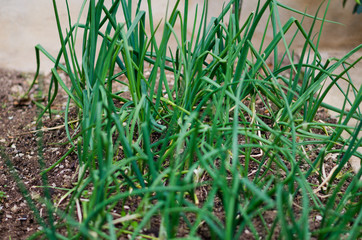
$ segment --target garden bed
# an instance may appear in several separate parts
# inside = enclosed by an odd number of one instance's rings
[[[362,47],[358,46],[340,58],[324,59],[318,51],[321,28],[316,35],[293,17],[281,24],[278,8],[291,9],[276,1],[260,2],[244,23],[240,23],[234,1],[227,3],[219,16],[208,22],[206,4],[202,9],[199,23],[195,20],[191,35],[186,26],[189,20],[187,0],[180,12],[179,0],[171,9],[162,28],[153,22],[151,5],[146,12],[137,5],[134,14],[131,1],[119,0],[106,7],[102,1],[89,3],[85,24],[77,22],[64,32],[59,17],[55,0],[53,1],[61,45],[58,55],[53,57],[40,45],[35,46],[38,68],[42,53],[55,63],[50,76],[39,75],[39,67],[35,76],[2,70],[1,113],[1,161],[1,232],[9,231],[13,238],[21,237],[56,239],[123,239],[127,238],[166,239],[180,238],[209,239],[347,238],[361,237],[360,169],[353,173],[348,161],[362,154],[357,150],[361,145],[361,93],[348,73],[361,59],[350,60]],[[264,32],[273,31],[273,40],[262,39],[261,47],[254,45],[253,36],[263,16],[269,18]],[[330,105],[323,101],[332,87],[337,87],[344,98],[342,108]],[[298,57],[292,48],[294,38],[298,34],[306,41]],[[76,39],[82,37],[82,58],[78,53]],[[293,11],[315,21],[328,21],[323,17],[314,17]],[[159,42],[153,37],[158,30],[163,33]],[[340,114],[336,119],[329,117],[329,110]],[[126,20],[119,22],[117,16],[122,13]],[[175,33],[175,23],[184,26]],[[172,38],[178,47],[168,47]],[[347,91],[340,87],[341,80],[347,85]],[[151,34],[146,33],[145,26],[149,27]],[[358,124],[350,126],[354,119]]]

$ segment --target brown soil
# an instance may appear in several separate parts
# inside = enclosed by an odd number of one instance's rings
[[[28,206],[26,199],[20,190],[14,176],[19,176],[29,194],[25,195],[34,200],[35,206],[40,211],[41,219],[47,221],[46,208],[38,201],[44,194],[43,182],[40,173],[42,168],[38,159],[42,159],[46,168],[58,161],[69,149],[69,144],[59,145],[65,143],[67,139],[63,124],[64,118],[55,114],[51,119],[46,114],[43,120],[43,126],[37,126],[36,120],[40,110],[32,101],[39,91],[39,86],[35,86],[29,100],[20,100],[19,96],[25,92],[33,77],[33,74],[26,74],[0,69],[0,193],[0,239],[25,239],[40,229],[36,217]],[[70,188],[77,175],[77,157],[73,153],[48,174],[48,186],[63,188]],[[150,235],[157,236],[160,224],[160,219],[154,216],[148,229],[143,232]],[[197,188],[196,193],[201,205],[206,199],[210,186]],[[223,221],[223,210],[220,198],[215,197],[214,214]],[[66,192],[52,187],[49,191],[52,199],[58,201]],[[201,226],[198,231],[199,236],[203,239],[211,238],[207,226]],[[268,224],[272,224],[275,218],[275,210],[265,212],[265,218]],[[256,230],[261,234],[265,231],[261,219],[253,219]],[[188,230],[185,223],[181,220],[178,236],[187,236]],[[64,108],[64,95],[60,95],[55,104],[55,110]],[[318,222],[316,222],[316,214],[310,214],[310,226],[314,229],[318,228]],[[326,111],[319,111],[319,118],[330,121]],[[141,199],[136,198],[130,200],[131,211]],[[251,231],[245,230],[242,239],[252,239]],[[186,214],[188,219],[191,223],[195,221],[195,217],[191,214]],[[318,185],[318,180],[311,177],[310,181]],[[41,127],[43,136],[38,134],[37,128]],[[329,172],[332,167],[327,164],[325,171]],[[38,149],[42,149],[42,157],[40,158]],[[69,114],[75,119],[76,112]],[[251,173],[254,167],[250,167]],[[332,166],[334,161],[330,160]]]
[[[21,180],[25,185],[30,197],[34,200],[42,218],[46,215],[44,206],[36,202],[43,194],[43,189],[38,186],[43,186],[40,174],[39,155],[38,148],[40,140],[36,130],[37,126],[36,122],[39,111],[38,107],[30,100],[20,100],[20,96],[28,89],[29,84],[33,78],[33,74],[25,74],[12,71],[0,70],[0,83],[1,87],[0,92],[0,168],[0,239],[25,239],[38,230],[39,226],[34,215],[28,206],[26,199],[19,189],[14,176],[19,176]],[[44,129],[48,128],[48,131],[44,131],[43,142],[43,161],[46,167],[50,166],[58,160],[61,156],[67,152],[69,146],[56,144],[65,142],[67,138],[63,126],[64,120],[59,116],[55,115],[51,120],[46,116],[44,122]],[[54,170],[49,175],[49,185],[55,187],[69,187],[76,169],[75,165],[76,159],[73,155],[70,155]],[[50,189],[50,193],[53,199],[59,198],[65,192]],[[31,98],[35,98],[36,91],[31,92]],[[36,85],[34,89],[39,88]]]

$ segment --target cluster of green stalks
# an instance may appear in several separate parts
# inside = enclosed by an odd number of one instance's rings
[[[54,62],[47,106],[41,116],[49,111],[60,86],[69,96],[64,114],[66,130],[70,143],[70,152],[76,152],[79,166],[78,178],[73,188],[67,190],[68,205],[59,210],[49,197],[44,200],[50,217],[38,220],[43,229],[32,237],[42,235],[48,239],[116,239],[129,235],[133,238],[153,239],[143,229],[151,227],[151,219],[158,219],[158,239],[176,239],[181,225],[188,230],[187,239],[199,239],[200,227],[207,228],[211,239],[240,239],[247,232],[256,238],[308,239],[312,237],[322,239],[356,239],[361,236],[361,169],[357,175],[343,169],[352,155],[361,156],[356,150],[362,142],[358,135],[361,129],[361,111],[362,91],[354,86],[347,72],[362,58],[348,64],[347,59],[361,49],[361,44],[341,59],[322,59],[318,51],[320,35],[313,31],[316,23],[326,24],[325,16],[318,18],[296,11],[274,0],[255,1],[256,8],[243,23],[238,20],[239,1],[225,3],[220,15],[208,21],[208,0],[196,12],[197,16],[188,16],[188,0],[181,6],[179,0],[171,7],[162,23],[154,22],[151,0],[143,1],[148,11],[141,10],[141,1],[121,0],[103,1],[85,0],[78,18],[74,25],[69,13],[69,25],[64,32],[59,17],[56,1],[52,0],[62,47],[55,58],[40,46],[36,46],[38,63],[40,51]],[[341,93],[346,97],[342,110],[322,102],[332,86],[338,86],[341,80],[350,85],[346,92],[340,87]],[[309,180],[316,175],[320,185],[325,180],[323,169],[329,153],[338,154],[337,160],[332,163],[335,168],[319,192],[313,191],[319,186]],[[279,8],[287,9],[313,21],[311,29],[305,30],[301,22],[293,18],[282,24],[279,14]],[[273,37],[270,42],[263,36],[260,46],[253,45],[254,33],[263,17],[268,18],[265,32],[272,31]],[[322,123],[314,119],[320,106],[339,113],[338,123]],[[305,38],[299,61],[282,66],[283,59],[295,59],[289,48],[297,36]],[[71,106],[78,109],[79,124],[71,132],[68,126],[69,118],[68,113]],[[133,211],[125,209],[126,201],[139,201]],[[317,214],[320,218],[318,229],[311,228]],[[46,174],[66,156],[42,173],[46,184]],[[351,119],[358,119],[356,127],[347,126]],[[83,11],[87,11],[85,23],[80,22]],[[169,48],[170,41],[177,41],[177,48]],[[163,33],[160,42],[155,37],[156,31]],[[70,85],[66,84],[61,71],[70,79]],[[77,39],[82,42],[81,55],[76,43]],[[355,93],[353,99],[348,98],[347,91]],[[274,213],[272,220],[266,218],[266,213]],[[202,197],[197,193],[207,190],[207,195]],[[193,29],[187,28],[189,20],[193,22]],[[173,28],[177,24],[181,25],[179,33]],[[348,139],[341,136],[343,131],[348,133]],[[271,58],[274,66],[266,64]],[[292,38],[285,37],[292,32]]]

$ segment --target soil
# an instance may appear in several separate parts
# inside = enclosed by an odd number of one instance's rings
[[[38,147],[42,140],[43,144],[42,157],[46,167],[50,166],[58,160],[61,156],[67,152],[69,146],[56,144],[65,142],[67,138],[63,127],[64,119],[58,115],[54,115],[52,119],[45,115],[43,129],[48,130],[43,132],[42,139],[37,132],[37,125],[36,121],[40,110],[32,101],[36,96],[36,91],[30,92],[31,99],[23,100],[20,98],[27,90],[33,78],[33,74],[27,74],[0,69],[0,83],[1,87],[0,92],[0,156],[0,239],[25,239],[35,232],[40,228],[33,213],[30,209],[25,198],[27,196],[34,200],[36,206],[40,211],[42,219],[45,214],[45,207],[36,201],[43,195],[43,189],[38,186],[43,186],[40,174],[41,168],[38,160],[39,156]],[[76,169],[74,162],[77,159],[71,154],[54,170],[48,175],[49,179],[49,184],[54,187],[69,187]],[[29,194],[20,191],[15,177],[18,176],[24,184]],[[57,198],[63,193],[59,190],[50,190],[52,197]],[[37,101],[45,99],[38,97]],[[34,89],[40,88],[35,85]]]
[[[69,149],[69,144],[61,144],[67,142],[63,117],[55,114],[51,118],[46,114],[41,123],[36,123],[40,110],[33,101],[46,101],[39,93],[42,87],[36,85],[33,89],[29,99],[21,100],[20,96],[25,93],[34,75],[0,69],[0,195],[0,239],[25,239],[40,229],[35,214],[27,204],[26,197],[32,198],[35,206],[40,212],[40,218],[47,221],[46,207],[38,201],[44,194],[44,188],[38,187],[44,185],[41,175],[41,170],[50,166],[59,160]],[[66,193],[62,190],[56,188],[70,188],[77,175],[77,156],[73,153],[68,156],[54,169],[48,172],[48,185],[54,187],[48,190],[53,200],[58,200]],[[143,230],[145,234],[157,236],[160,224],[160,219],[154,216],[148,229]],[[196,193],[201,205],[206,199],[210,186],[197,188]],[[221,221],[223,218],[223,211],[221,201],[216,196],[214,206],[214,213]],[[201,226],[197,232],[202,239],[210,239],[210,234],[207,226]],[[178,237],[187,236],[188,228],[185,222],[181,220],[178,231]],[[55,110],[64,109],[65,96],[60,94],[54,105]],[[264,212],[267,224],[272,224],[275,218],[276,212],[272,210]],[[263,235],[264,228],[261,220],[257,218],[253,220],[256,230]],[[316,219],[317,214],[310,214],[311,230],[318,228],[318,223]],[[319,118],[325,121],[332,121],[326,111],[322,110],[319,113]],[[141,198],[128,199],[131,210],[137,206]],[[27,192],[21,191],[17,183],[16,176],[18,176],[24,184]],[[252,233],[248,230],[244,230],[243,239],[252,239]],[[195,217],[191,214],[186,214],[188,219],[191,223],[195,221]],[[330,165],[326,164],[326,173],[331,170],[333,162],[331,157]],[[76,112],[72,110],[70,117],[76,119]],[[318,185],[318,181],[311,176],[310,181]],[[37,131],[40,127],[44,131]],[[251,175],[254,169],[251,167]]]

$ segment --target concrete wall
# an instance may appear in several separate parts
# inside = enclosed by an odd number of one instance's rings
[[[48,0],[0,0],[0,24],[1,28],[0,39],[0,67],[5,68],[17,69],[23,71],[34,71],[36,66],[34,46],[39,43],[52,53],[55,54],[59,48],[59,43],[52,5],[52,1]],[[321,40],[321,49],[346,52],[362,42],[362,15],[351,15],[354,1],[349,0],[348,5],[344,10],[342,7],[342,0],[332,0],[329,12],[327,18],[334,21],[339,21],[345,25],[326,24],[324,30],[324,34]],[[286,0],[282,0],[281,2],[301,11],[307,9],[307,13],[314,15],[319,4],[323,0],[306,0],[302,1]],[[165,16],[167,0],[153,0],[153,9],[156,22],[160,21]],[[217,16],[222,9],[224,0],[209,0],[209,16]],[[251,0],[245,0],[242,13],[243,20],[255,9],[257,1]],[[202,14],[200,9],[204,0],[189,0],[189,17],[195,14],[196,5],[199,5],[198,15]],[[76,17],[83,0],[71,0],[70,3],[73,17]],[[61,17],[66,23],[66,14],[64,1],[57,0],[61,13]],[[52,64],[42,56],[42,71],[47,72]],[[291,16],[290,12],[280,9],[283,23]],[[263,29],[261,28],[256,33],[256,39],[261,38]],[[303,41],[301,38],[294,47],[298,48],[302,45]],[[170,0],[170,8],[176,0]],[[184,0],[181,0],[180,9],[182,9]],[[301,16],[296,15],[299,20]]]

